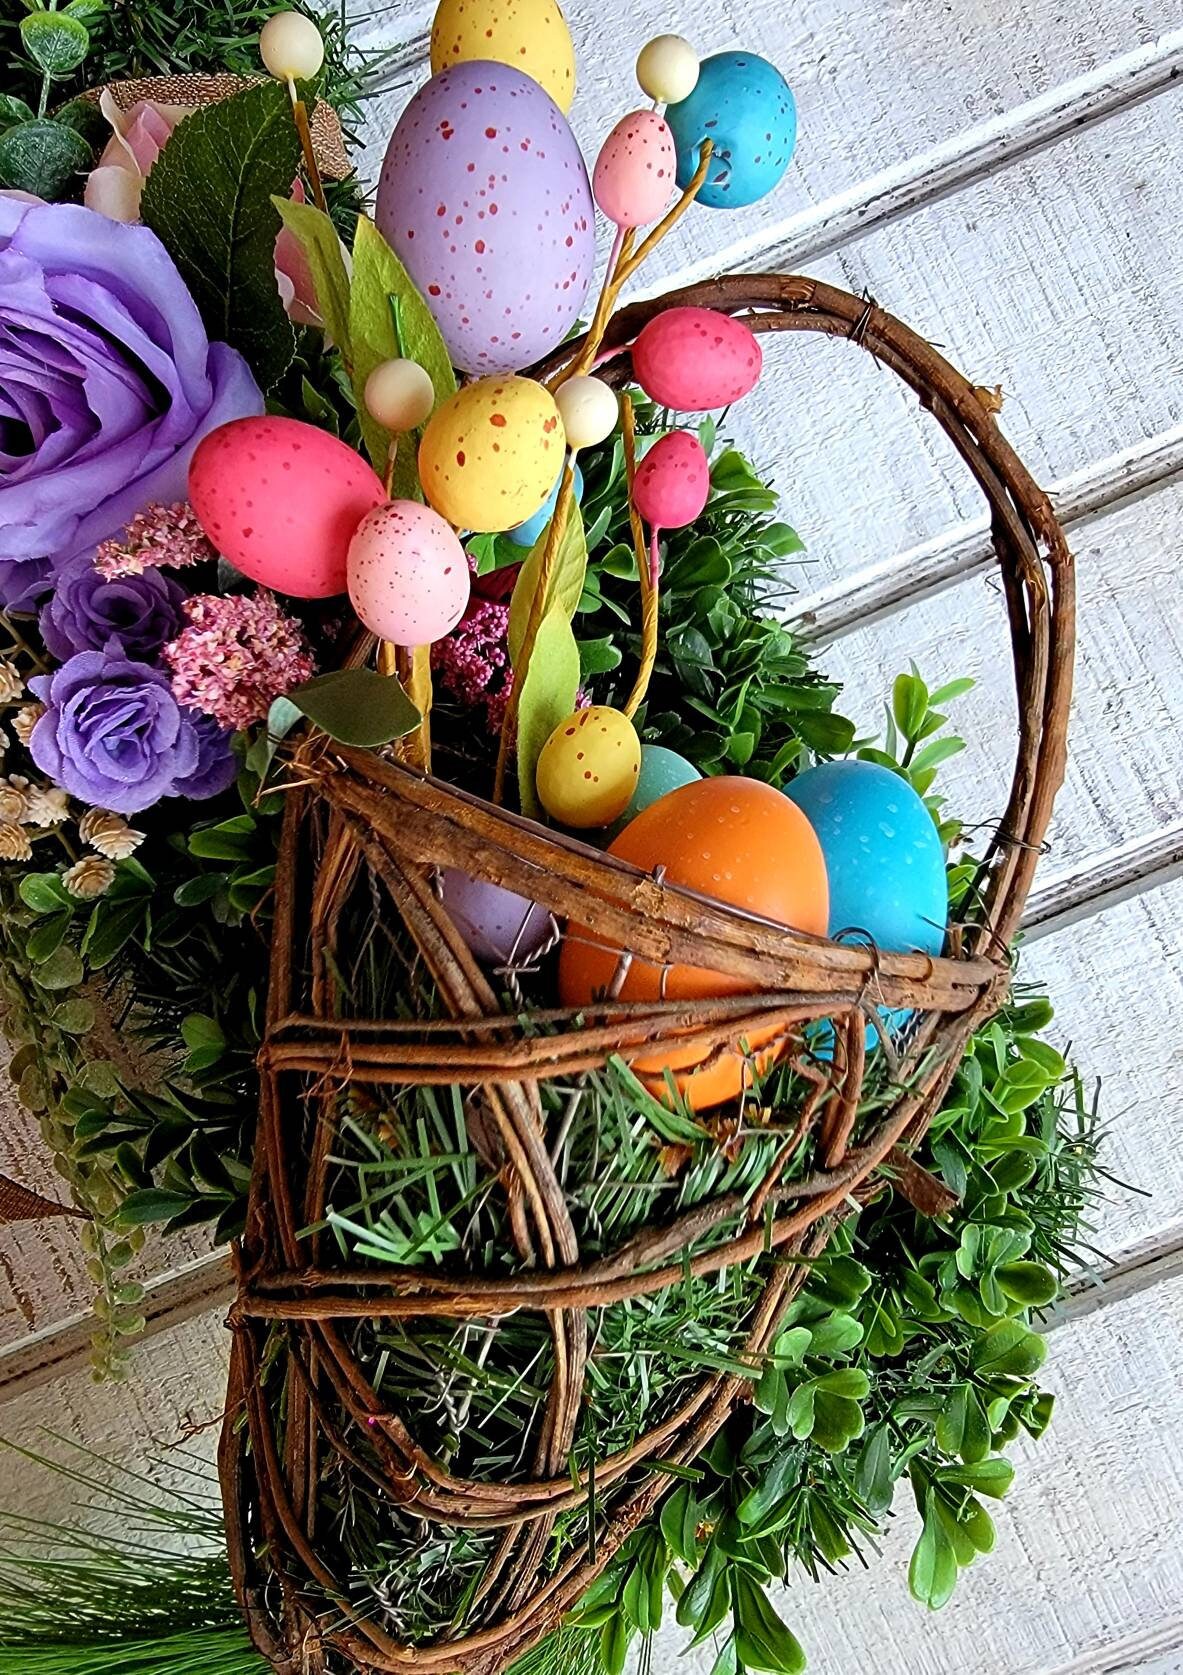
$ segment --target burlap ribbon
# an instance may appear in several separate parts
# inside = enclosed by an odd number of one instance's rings
[[[62,1217],[87,1219],[84,1212],[73,1206],[62,1204],[46,1198],[0,1173],[0,1226],[21,1222],[39,1221]]]

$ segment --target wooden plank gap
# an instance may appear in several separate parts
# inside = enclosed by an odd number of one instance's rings
[[[804,639],[829,644],[992,568],[996,561],[987,516],[946,530],[925,542],[839,579],[791,604],[784,616]],[[1064,526],[1069,530],[1082,527],[1121,506],[1149,496],[1183,474],[1183,424],[1131,445],[1054,482],[1046,489]]]
[[[1091,1649],[1069,1663],[1059,1664],[1048,1675],[1133,1675],[1141,1670],[1148,1675],[1176,1675],[1183,1667],[1183,1621],[1173,1621],[1159,1627]]]
[[[635,293],[643,297],[736,270],[794,271],[896,221],[1153,98],[1179,84],[1183,73],[1183,28],[1104,63],[986,121],[970,127],[934,147],[868,177],[855,185],[677,270]]]
[[[1134,1297],[1156,1286],[1166,1284],[1183,1276],[1183,1232],[1170,1240],[1118,1253],[1102,1267],[1088,1270],[1072,1281],[1063,1300],[1050,1311],[1039,1328],[1045,1332],[1095,1313],[1102,1308]]]
[[[1069,928],[1124,901],[1144,894],[1183,875],[1183,820],[1157,831],[1121,843],[1084,863],[1049,878],[1031,893],[1023,919],[1024,941],[1029,943]]]

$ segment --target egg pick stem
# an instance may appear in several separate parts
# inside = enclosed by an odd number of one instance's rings
[[[292,108],[293,118],[298,133],[315,205],[324,213],[328,214],[328,205],[316,156],[307,109],[299,93],[295,79],[289,76],[286,81]]]
[[[658,531],[654,526],[647,551],[642,521],[633,501],[633,485],[636,469],[635,419],[632,400],[626,391],[621,400],[622,432],[628,494],[628,511],[638,571],[642,610],[642,637],[639,667],[631,694],[622,712],[631,719],[645,699],[655,663],[658,645],[659,593],[658,568]]]
[[[713,152],[713,141],[708,138],[702,142],[698,165],[692,178],[678,199],[666,214],[647,235],[635,251],[622,255],[616,274],[617,292],[649,257],[692,205],[705,182]]]
[[[518,657],[514,669],[500,734],[492,800],[496,806],[503,802],[508,762],[515,735],[521,695],[539,630],[547,609],[554,565],[566,527],[574,497],[574,449],[565,463],[560,491],[539,566],[538,576]]]

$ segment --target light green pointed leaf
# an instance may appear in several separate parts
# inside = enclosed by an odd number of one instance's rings
[[[378,364],[395,357],[408,358],[422,366],[432,380],[437,406],[455,392],[457,386],[448,351],[430,310],[397,256],[369,218],[360,215],[354,244],[349,329],[352,352],[352,376],[363,435],[373,466],[381,473],[385,470],[391,435],[371,418],[364,405],[365,380]],[[395,497],[422,500],[414,447],[405,443],[400,449],[393,489]]]
[[[542,613],[543,617],[553,608],[558,608],[571,620],[582,595],[587,567],[588,553],[580,508],[572,496],[565,526],[552,566]],[[548,523],[523,564],[511,598],[508,634],[508,645],[512,664],[517,667],[527,626],[539,585],[539,574],[550,527]]]
[[[271,199],[285,227],[297,240],[310,270],[319,311],[329,339],[342,353],[347,363],[351,362],[350,329],[350,280],[342,244],[331,218],[312,204],[298,202],[287,195],[277,194]]]
[[[541,622],[522,688],[518,718],[517,757],[520,805],[523,813],[536,819],[541,813],[536,787],[536,773],[538,758],[550,734],[574,710],[580,675],[579,651],[570,624],[563,610],[555,606]]]

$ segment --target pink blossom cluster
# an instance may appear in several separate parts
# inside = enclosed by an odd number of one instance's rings
[[[253,595],[195,595],[184,604],[189,625],[164,648],[163,656],[172,673],[172,689],[179,701],[217,720],[224,727],[239,729],[265,718],[272,702],[312,676],[316,667],[299,624],[280,608],[272,594],[260,591]]]
[[[487,728],[492,733],[499,732],[508,699],[511,670],[507,643],[509,604],[475,596],[464,617],[452,634],[437,642],[432,649],[433,671],[443,691],[465,707],[484,709]]]
[[[215,559],[217,555],[188,503],[180,502],[167,506],[154,502],[128,524],[122,536],[102,542],[96,551],[95,567],[105,579],[112,580],[122,576],[143,574],[148,569],[166,567],[182,568]]]

